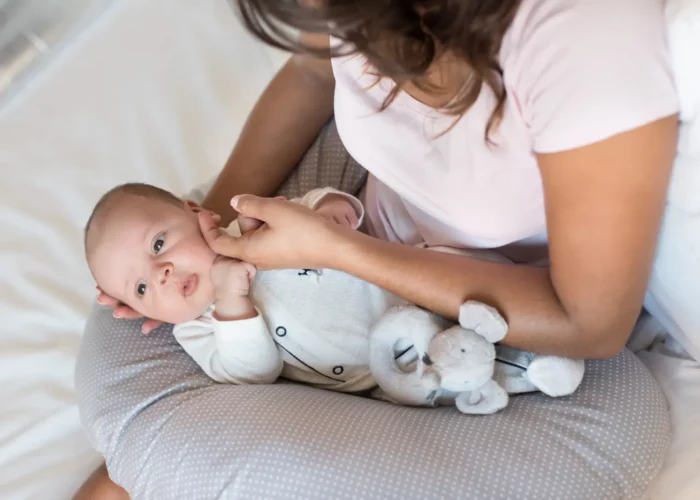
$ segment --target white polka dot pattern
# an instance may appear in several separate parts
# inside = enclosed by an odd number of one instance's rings
[[[367,499],[517,499],[521,500],[638,499],[661,465],[671,432],[665,400],[651,375],[637,358],[627,351],[610,361],[588,362],[584,383],[573,397],[554,400],[538,394],[515,397],[505,411],[488,417],[461,415],[452,408],[416,409],[290,384],[266,386],[214,385],[176,343],[167,325],[147,337],[139,333],[139,322],[113,319],[109,309],[96,306],[88,321],[76,373],[81,416],[95,447],[105,454],[111,475],[137,499]],[[363,172],[344,152],[331,125],[282,192],[293,197],[321,184],[339,187],[352,192],[363,182]]]

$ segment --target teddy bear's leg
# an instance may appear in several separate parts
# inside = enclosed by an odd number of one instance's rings
[[[537,355],[530,364],[527,370],[527,376],[540,391],[551,397],[557,397],[572,394],[578,387],[582,381],[585,370],[585,362],[582,360],[576,360],[557,356]]]
[[[466,329],[474,331],[488,341],[492,343],[498,342],[506,336],[507,330],[507,324],[505,320],[496,309],[483,303],[475,301],[468,301],[460,306],[459,315],[459,325]]]
[[[519,394],[539,391],[538,389],[528,377],[526,370],[520,368],[502,364],[497,361],[495,366],[493,378],[508,394]]]
[[[481,414],[483,415],[495,413],[506,407],[508,400],[508,395],[505,390],[498,385],[494,380],[490,380],[477,391],[463,392],[456,396],[455,403],[457,409],[461,412],[467,414]]]

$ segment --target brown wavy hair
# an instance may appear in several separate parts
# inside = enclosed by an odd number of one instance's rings
[[[477,100],[485,83],[496,97],[496,103],[485,128],[485,138],[489,142],[489,135],[502,119],[506,94],[503,82],[503,72],[498,59],[502,40],[516,13],[521,0],[234,0],[248,29],[266,43],[288,51],[308,53],[327,57],[329,52],[301,44],[293,29],[309,33],[330,34],[344,43],[332,48],[331,57],[359,53],[365,57],[377,78],[391,78],[396,84],[380,108],[385,110],[408,82],[427,93],[441,90],[434,84],[428,83],[426,76],[429,69],[442,55],[449,55],[465,62],[468,70],[458,91],[440,110],[459,119]]]

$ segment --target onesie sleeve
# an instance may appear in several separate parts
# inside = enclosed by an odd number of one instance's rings
[[[274,341],[260,312],[254,318],[232,321],[217,321],[211,311],[196,320],[176,325],[173,330],[175,338],[185,350],[210,378],[220,383],[249,384],[260,384],[273,383],[282,371],[282,361]]]

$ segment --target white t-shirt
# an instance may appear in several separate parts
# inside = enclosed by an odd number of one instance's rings
[[[484,131],[496,100],[486,85],[475,105],[445,135],[438,135],[454,123],[454,117],[442,115],[402,92],[385,112],[377,111],[394,83],[385,78],[375,86],[375,77],[365,72],[366,62],[361,56],[350,56],[332,61],[336,81],[335,114],[339,133],[350,154],[371,173],[364,197],[369,232],[381,238],[407,243],[482,248],[496,248],[515,243],[544,246],[547,238],[543,191],[535,153],[557,152],[591,144],[679,111],[666,42],[662,0],[524,0],[503,40],[500,59],[508,94],[503,121],[491,137],[497,144],[496,148],[484,142]]]

